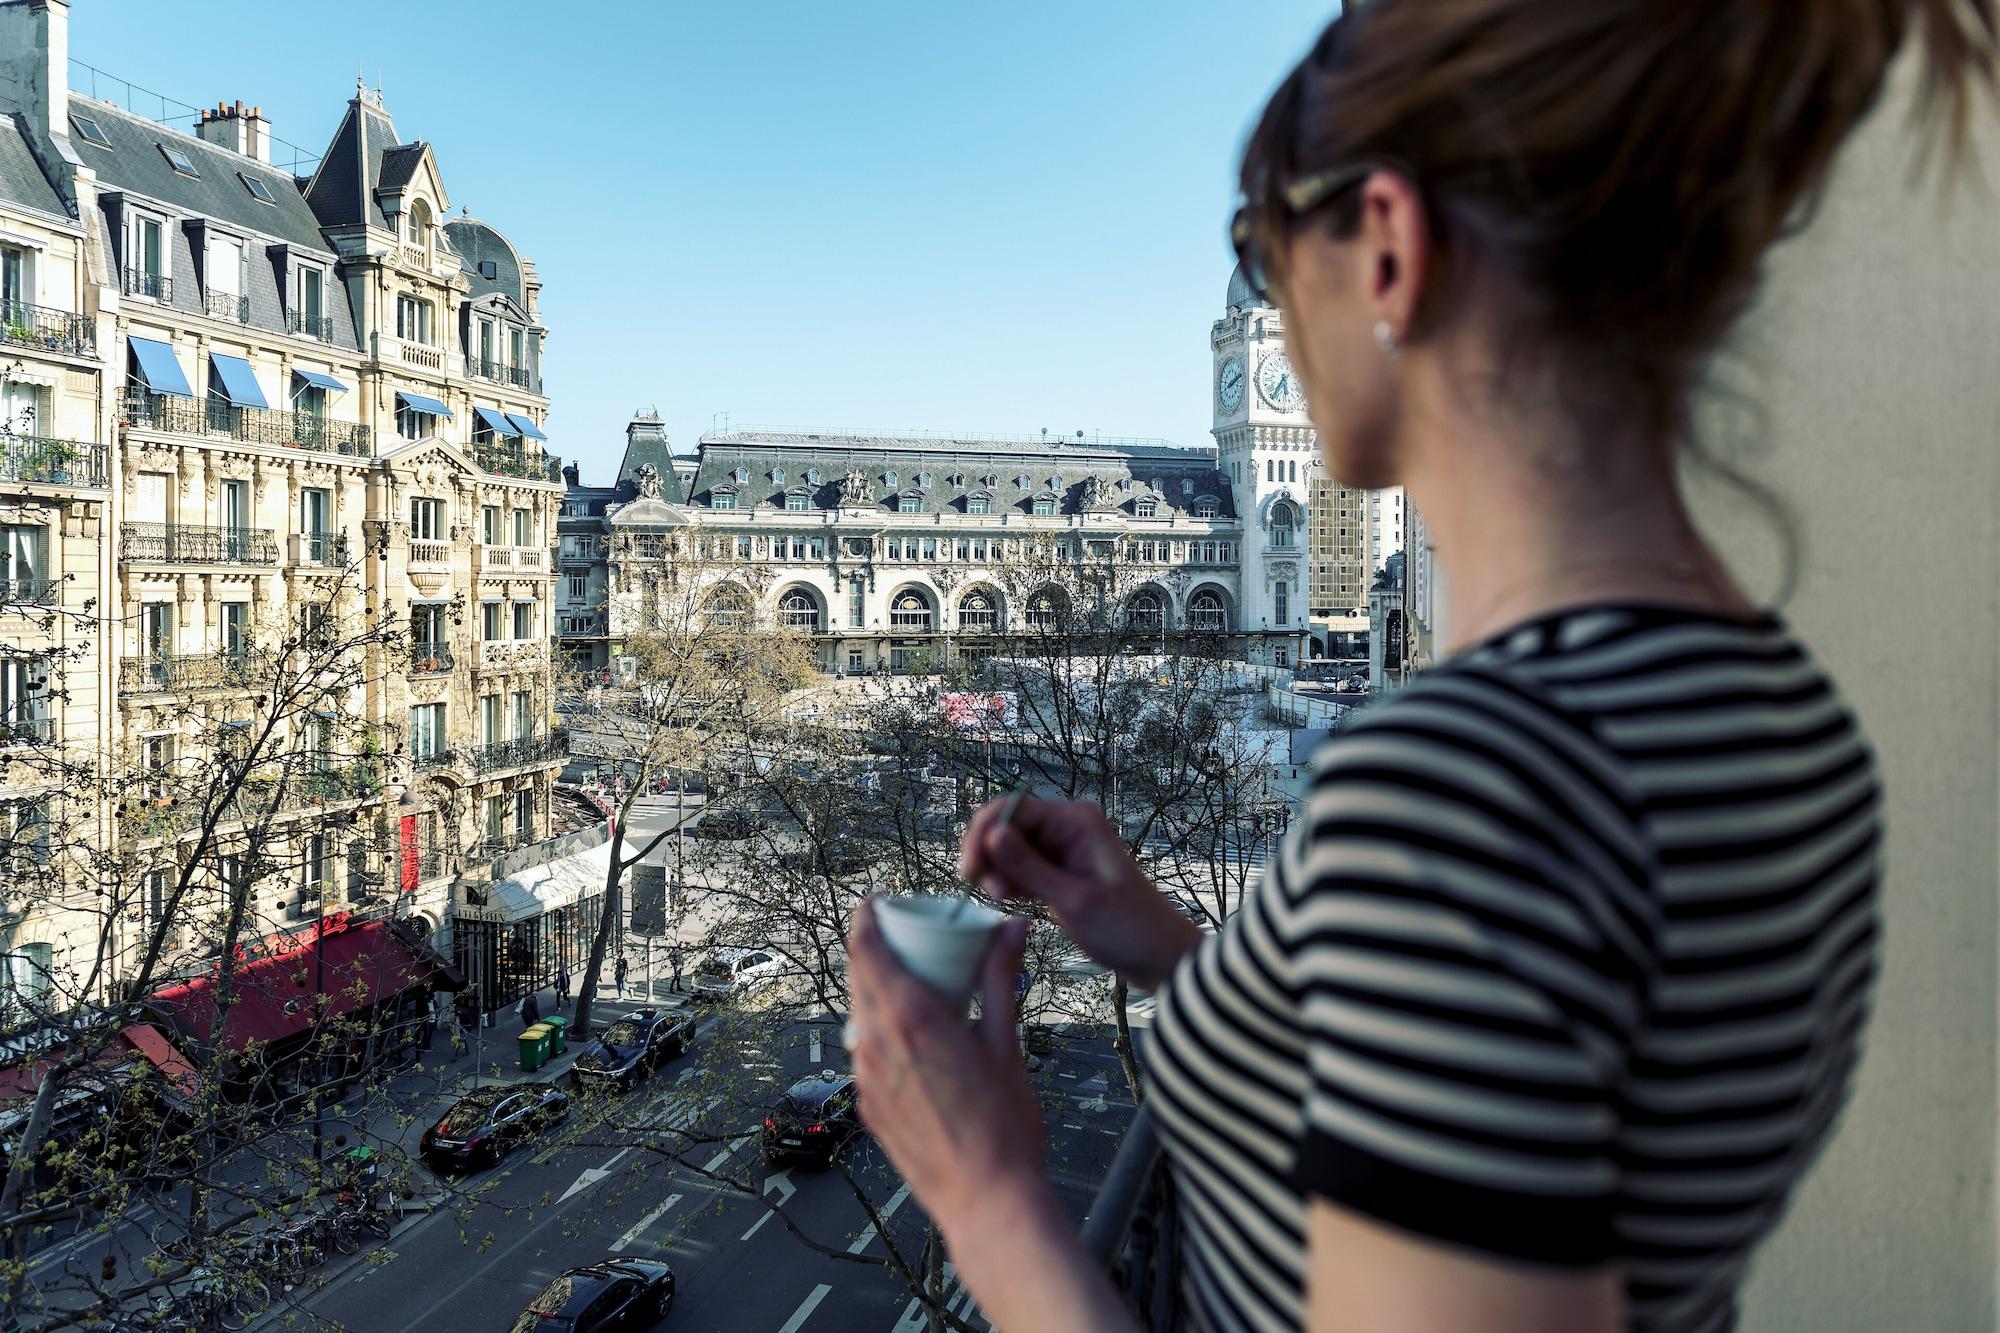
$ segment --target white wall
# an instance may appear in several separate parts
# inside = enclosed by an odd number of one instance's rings
[[[1884,969],[1856,1096],[1830,1149],[1804,1185],[1782,1230],[1760,1257],[1746,1297],[1744,1329],[1828,1333],[1995,1328],[1996,902],[2000,897],[1996,612],[1996,503],[2000,501],[2000,213],[1990,192],[1964,180],[1942,200],[1934,180],[1912,184],[1905,98],[1896,97],[1862,130],[1813,229],[1781,248],[1743,344],[1755,395],[1768,411],[1769,454],[1755,466],[1797,510],[1808,545],[1804,582],[1786,614],[1840,681],[1879,750],[1888,791]],[[1770,570],[1769,544],[1755,518],[1703,488],[1703,518],[1752,569]],[[1980,126],[1989,180],[2000,163],[1991,115]]]

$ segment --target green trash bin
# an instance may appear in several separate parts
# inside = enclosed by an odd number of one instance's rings
[[[563,1054],[567,1049],[566,1033],[568,1024],[567,1018],[561,1015],[553,1015],[542,1021],[550,1030],[549,1056]]]
[[[523,1030],[518,1036],[519,1066],[522,1070],[531,1072],[540,1068],[546,1061],[549,1054],[550,1030],[545,1023],[539,1023]]]

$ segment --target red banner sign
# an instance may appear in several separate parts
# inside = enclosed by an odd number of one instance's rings
[[[414,894],[418,888],[419,878],[419,858],[417,820],[414,815],[405,815],[400,820],[399,838],[401,858],[400,871],[400,888],[403,893]]]

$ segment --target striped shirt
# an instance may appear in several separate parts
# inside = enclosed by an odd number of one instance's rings
[[[1625,1280],[1628,1329],[1710,1333],[1731,1328],[1747,1262],[1827,1137],[1850,1084],[1876,963],[1879,797],[1872,752],[1826,677],[1774,616],[1740,621],[1685,610],[1611,606],[1568,611],[1511,631],[1455,658],[1326,743],[1282,854],[1224,929],[1183,962],[1161,996],[1146,1060],[1181,1212],[1181,1291],[1195,1328],[1300,1329],[1308,1200],[1317,1196],[1407,1232],[1494,1258],[1573,1268],[1614,1264]]]

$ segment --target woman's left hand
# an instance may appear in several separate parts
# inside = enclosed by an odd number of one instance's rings
[[[970,1026],[896,959],[880,935],[871,898],[855,914],[847,945],[853,1039],[849,1051],[858,1084],[862,1119],[946,1237],[980,1215],[993,1216],[1008,1193],[1027,1199],[1048,1188],[1044,1164],[1042,1115],[1016,1040],[1014,998],[1029,922],[1014,917],[995,932],[981,968],[982,1017]]]

